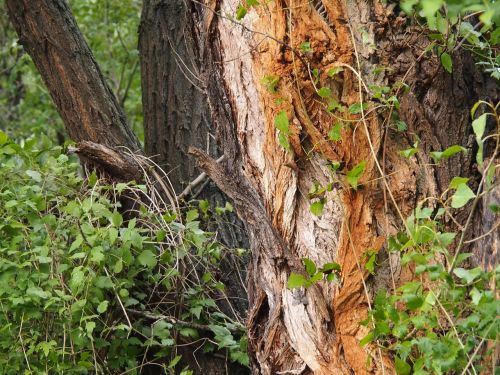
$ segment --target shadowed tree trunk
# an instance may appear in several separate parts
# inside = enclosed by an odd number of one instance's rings
[[[190,189],[190,185],[202,171],[197,168],[194,160],[188,153],[188,147],[193,146],[204,149],[209,155],[219,157],[219,150],[216,144],[206,89],[206,71],[202,59],[204,46],[196,38],[196,15],[188,11],[187,2],[180,0],[144,0],[139,33],[139,48],[141,67],[145,138],[145,151],[167,172],[175,190],[179,193],[185,192],[184,200],[194,196],[198,199],[207,199],[212,207],[223,206],[228,199],[208,178]],[[237,268],[245,270],[245,264],[228,254],[219,266],[232,307],[224,303],[222,307],[227,315],[237,319],[245,318],[247,308],[245,291],[239,279]],[[191,347],[179,348],[184,359],[196,373],[205,374],[246,373],[245,369],[200,351],[193,353]],[[215,215],[216,222],[208,229],[217,233],[219,240],[230,248],[248,247],[248,243],[241,223],[234,214],[226,214],[222,219]]]
[[[479,98],[498,100],[498,87],[478,72],[470,54],[455,52],[453,74],[444,71],[436,57],[425,53],[428,42],[423,32],[380,1],[342,0],[279,0],[251,10],[241,26],[231,18],[240,0],[186,1],[186,8],[176,8],[177,2],[146,0],[141,27],[141,59],[146,119],[146,146],[149,152],[162,154],[157,159],[171,168],[184,165],[185,154],[167,157],[174,145],[185,151],[184,133],[204,128],[205,122],[213,122],[225,160],[217,164],[214,146],[205,147],[208,130],[200,131],[191,152],[214,182],[230,197],[248,232],[252,254],[248,269],[249,313],[247,321],[252,369],[254,374],[335,374],[394,373],[392,359],[370,346],[358,345],[369,329],[359,323],[366,318],[374,293],[381,287],[391,288],[415,276],[386,251],[385,239],[402,228],[402,221],[423,197],[438,196],[446,189],[452,176],[468,176],[477,186],[480,176],[471,153],[461,154],[435,167],[427,154],[456,144],[473,149],[469,109]],[[122,144],[135,150],[136,142],[63,1],[6,1],[21,41],[35,61],[63,117],[71,137],[116,147]],[[324,110],[325,104],[318,98],[315,87],[328,87],[336,101],[347,107],[365,100],[365,84],[390,85],[403,81],[410,89],[402,96],[399,115],[408,125],[407,135],[395,132],[390,123],[367,107],[365,115],[349,114],[352,125],[343,128],[341,141],[329,141],[328,134],[334,121]],[[342,265],[340,285],[320,282],[305,290],[289,290],[286,286],[290,272],[303,273],[302,257],[309,258],[319,265],[334,261]],[[311,214],[308,193],[315,181],[326,186],[332,178],[329,162],[341,162],[343,169],[337,176],[342,181],[325,194],[326,203],[320,218]],[[273,119],[283,110],[288,119],[290,152],[281,147]],[[362,162],[367,163],[358,190],[350,189],[342,174]],[[480,206],[467,236],[483,232],[482,225],[493,228],[492,219]],[[476,261],[490,267],[495,264],[496,250],[491,255],[477,243],[466,250],[476,253]],[[420,137],[422,152],[407,160],[397,153],[414,143],[413,135]],[[364,267],[369,250],[378,252],[379,266],[374,277]],[[259,83],[264,76],[279,77],[276,94]],[[186,183],[193,174],[178,172],[178,180]],[[344,71],[330,78],[327,71],[340,66]],[[306,40],[313,50],[297,52]],[[467,212],[458,213],[457,220],[464,224]],[[498,242],[498,234],[490,240],[494,248]],[[376,67],[386,68],[380,75],[374,73]],[[488,199],[497,199],[498,189]],[[55,28],[66,33],[50,33]]]

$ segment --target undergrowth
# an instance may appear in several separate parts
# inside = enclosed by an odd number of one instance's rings
[[[203,230],[202,217],[212,212],[206,202],[196,203],[188,212],[180,212],[179,208],[167,205],[153,186],[124,183],[109,185],[94,174],[84,177],[76,158],[68,155],[62,146],[53,146],[49,140],[32,138],[15,143],[0,131],[0,320],[0,374],[31,374],[140,373],[144,367],[159,366],[166,373],[179,373],[177,346],[196,342],[199,348],[209,352],[221,350],[231,360],[248,366],[245,331],[241,319],[228,308],[221,308],[217,300],[227,300],[224,284],[215,276],[222,257],[236,256],[215,239],[214,234]],[[135,203],[132,209],[124,210],[124,198]],[[181,374],[191,374],[190,370],[184,369]],[[227,208],[217,210],[222,214]]]

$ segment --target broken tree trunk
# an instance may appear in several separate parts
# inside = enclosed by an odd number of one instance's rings
[[[385,7],[382,2],[283,0],[252,8],[241,23],[231,18],[240,2],[236,0],[192,1],[192,14],[199,18],[198,43],[204,46],[203,60],[207,71],[207,88],[214,123],[226,158],[219,165],[198,149],[190,150],[199,160],[200,165],[222,190],[230,196],[249,233],[252,255],[248,281],[250,308],[247,327],[254,374],[333,374],[394,373],[392,360],[372,346],[361,347],[359,343],[369,329],[359,323],[366,318],[374,293],[381,287],[389,289],[413,278],[412,270],[405,269],[385,250],[385,239],[403,228],[403,221],[421,198],[442,193],[447,187],[451,176],[468,176],[477,181],[479,177],[471,153],[461,155],[439,167],[432,165],[427,154],[432,150],[442,150],[454,144],[471,147],[470,107],[480,98],[495,98],[497,88],[477,71],[473,59],[466,53],[456,53],[453,75],[444,71],[436,57],[425,53],[428,42],[423,31],[410,25],[409,20],[394,13],[394,4]],[[336,121],[325,111],[326,103],[317,95],[317,87],[328,87],[336,101],[346,107],[367,100],[368,84],[392,85],[404,81],[410,89],[402,97],[399,115],[408,125],[408,133],[397,133],[390,122],[369,108],[358,114],[350,114],[351,126],[343,127],[341,141],[329,140],[328,133]],[[302,257],[312,259],[317,266],[336,261],[343,267],[339,286],[320,282],[305,290],[293,291],[286,288],[290,272],[303,273]],[[363,161],[366,165],[358,190],[350,188],[341,172],[336,176],[341,182],[325,193],[326,204],[320,217],[311,214],[308,193],[315,182],[325,186],[333,180],[328,164],[340,161],[344,173]],[[274,119],[283,110],[289,122],[289,152],[281,146]],[[425,151],[408,161],[397,153],[413,144],[412,134],[419,135]],[[377,276],[373,276],[364,268],[368,252],[378,252]],[[278,81],[271,91],[258,82],[265,76]],[[311,51],[300,51],[301,43],[308,41]],[[342,67],[343,72],[330,76],[328,70]],[[376,67],[382,67],[383,74],[374,74]],[[464,213],[457,219],[464,221]]]

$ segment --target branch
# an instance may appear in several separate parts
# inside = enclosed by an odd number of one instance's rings
[[[209,325],[202,324],[180,320],[174,317],[160,314],[154,314],[147,311],[142,311],[126,308],[126,310],[132,314],[151,320],[157,321],[162,320],[166,321],[176,326],[192,328],[203,331],[209,332],[213,332]],[[229,327],[225,327],[232,333],[241,333],[244,331],[244,327],[239,327],[235,328]]]
[[[68,153],[75,153],[82,157],[87,161],[103,170],[110,175],[116,178],[120,178],[127,181],[134,180],[142,180],[142,170],[137,161],[124,153],[115,150],[107,146],[88,141],[81,141],[74,147],[68,147]]]
[[[188,186],[178,195],[178,199],[180,200],[185,198],[189,195],[190,195],[193,189],[197,186],[201,184],[208,176],[205,172],[202,172],[201,174],[188,184]],[[220,157],[215,161],[218,163],[222,162],[225,158],[225,155],[224,155]]]

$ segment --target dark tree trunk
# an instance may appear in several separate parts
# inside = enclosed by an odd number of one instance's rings
[[[132,131],[127,124],[126,116],[104,78],[89,48],[74,19],[66,2],[61,0],[5,0],[11,21],[19,37],[19,42],[31,56],[49,91],[65,124],[69,137],[76,142],[86,141],[107,146],[112,148],[125,147],[134,152],[140,150],[140,145]]]
[[[215,138],[207,95],[207,71],[203,58],[204,45],[198,37],[197,23],[199,19],[189,1],[179,0],[144,0],[139,33],[139,49],[140,53],[146,153],[151,156],[168,174],[174,188],[186,200],[194,196],[198,199],[207,199],[212,207],[224,205],[228,198],[208,179],[203,180],[198,184],[190,189],[191,184],[201,172],[192,156],[188,155],[188,147],[194,146],[217,158],[219,151]],[[246,265],[242,261],[229,255],[222,260],[220,271],[232,307],[223,303],[222,310],[231,317],[235,311],[239,319],[246,317],[247,312],[246,293],[237,274],[238,268],[242,270],[244,279]],[[204,354],[200,350],[194,353],[191,347],[181,347],[179,350],[184,360],[196,374],[243,374],[247,372],[243,367],[228,363],[227,359]],[[213,216],[214,221],[208,229],[217,233],[219,240],[230,248],[248,247],[248,242],[241,223],[234,214],[227,214],[223,217]]]

